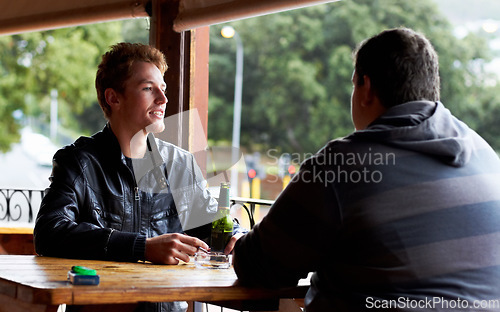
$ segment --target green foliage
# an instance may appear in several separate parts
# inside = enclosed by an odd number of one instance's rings
[[[494,92],[485,92],[485,82],[494,79],[485,72],[484,64],[492,57],[485,36],[473,35],[460,39],[455,38],[451,25],[431,0],[410,1],[402,0],[352,0],[333,3],[230,23],[241,36],[244,47],[244,72],[241,144],[249,149],[276,148],[284,152],[314,153],[329,140],[346,135],[353,131],[350,115],[351,78],[353,69],[352,51],[361,41],[385,29],[403,26],[409,27],[425,34],[435,46],[440,58],[443,103],[457,116],[472,123],[481,132],[483,128],[480,123],[493,124],[493,114],[471,113],[482,109],[492,113],[500,109]],[[231,141],[235,58],[235,42],[220,37],[220,30],[225,24],[211,27],[210,68],[209,139]],[[485,137],[496,137],[484,133]],[[473,117],[481,120],[473,122]]]
[[[409,1],[403,0],[347,0],[229,23],[238,31],[244,46],[244,73],[241,144],[250,150],[277,149],[282,152],[314,153],[329,140],[349,134],[353,129],[350,116],[350,96],[352,89],[352,51],[361,41],[385,29],[400,26],[410,27],[425,34],[435,46],[440,58],[442,102],[456,115],[485,137],[495,148],[500,149],[500,137],[498,130],[500,108],[498,79],[485,71],[485,64],[494,56],[487,44],[492,38],[482,33],[472,34],[462,39],[453,36],[452,27],[432,0]],[[148,19],[135,19],[121,22],[105,23],[33,33],[0,37],[0,112],[2,119],[0,126],[0,151],[7,151],[11,144],[19,140],[20,114],[49,123],[50,91],[57,88],[59,96],[59,122],[64,129],[80,134],[89,134],[100,129],[105,121],[96,100],[94,84],[96,67],[102,54],[113,44],[120,41],[148,43]],[[208,134],[210,140],[231,142],[232,127],[236,46],[233,39],[225,39],[220,36],[221,25],[211,26],[209,115]],[[496,10],[498,6],[495,1],[491,9]],[[442,7],[446,0],[437,0]]]
[[[0,82],[0,113],[4,116],[0,125],[0,151],[8,151],[12,143],[19,140],[19,131],[22,122],[13,117],[14,112],[22,112],[23,116],[35,119],[41,124],[48,124],[50,116],[50,94],[53,89],[58,90],[58,118],[61,129],[69,129],[76,133],[88,133],[95,130],[96,125],[86,124],[81,117],[87,115],[89,111],[99,110],[101,121],[97,127],[102,127],[104,119],[97,104],[94,84],[96,68],[102,54],[107,50],[109,45],[121,40],[121,22],[112,22],[79,27],[66,28],[48,31],[27,33],[16,35],[0,37],[0,69],[3,78]]]
[[[16,47],[8,40],[0,36],[0,69],[2,77],[0,81],[0,112],[3,121],[0,125],[0,151],[4,152],[9,150],[11,142],[17,142],[20,138],[19,132],[20,126],[18,121],[14,119],[14,111],[24,109],[24,104],[23,98],[24,96],[24,86],[23,81],[18,79],[18,75],[22,75],[26,71],[24,68],[17,65],[17,60],[11,57],[16,52]]]
[[[134,19],[124,20],[122,26],[122,31],[121,31],[124,41],[137,43],[148,44],[149,42],[149,28],[150,26],[148,18],[136,18]]]

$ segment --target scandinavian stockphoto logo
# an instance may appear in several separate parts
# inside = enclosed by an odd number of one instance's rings
[[[301,173],[300,178],[303,182],[310,183],[323,183],[326,185],[330,183],[380,183],[383,179],[383,166],[394,166],[396,163],[396,155],[393,153],[385,153],[373,151],[370,146],[367,151],[359,152],[336,152],[317,154],[311,154],[287,153],[278,155],[276,149],[269,150],[267,156],[271,159],[278,165],[284,162],[283,159],[292,164],[301,164],[306,160],[310,159],[314,166],[309,166],[301,168]]]
[[[162,132],[156,133],[160,128],[157,123],[147,127],[148,137],[148,148],[146,154],[132,158],[132,165],[137,186],[136,195],[139,200],[142,192],[155,193],[171,192],[174,200],[181,224],[185,231],[214,221],[216,217],[217,201],[207,194],[207,186],[211,186],[214,197],[218,197],[218,186],[223,182],[231,182],[231,187],[237,189],[238,177],[237,179],[238,168],[247,172],[247,158],[252,155],[245,155],[236,147],[209,147],[198,112],[195,108],[163,119],[165,128]],[[328,153],[320,159],[316,154],[287,153],[279,155],[278,150],[272,149],[266,153],[269,166],[277,166],[284,171],[292,167],[298,166],[307,159],[314,157],[316,166],[306,167],[300,171],[299,176],[304,182],[309,183],[379,183],[383,178],[382,166],[395,165],[395,154],[375,152],[370,149],[364,152],[338,153]],[[143,143],[144,132],[142,130],[130,141],[131,147]],[[192,151],[191,155],[173,145]],[[198,164],[202,164],[206,171],[202,172]],[[273,181],[268,182],[278,182],[279,176]],[[184,145],[189,141],[189,147]],[[204,213],[208,210],[213,213]],[[182,129],[190,131],[179,131]]]
[[[232,169],[239,167],[245,167],[244,156],[238,148],[209,148],[198,112],[195,108],[163,119],[165,129],[160,133],[155,133],[159,126],[154,124],[145,128],[148,134],[146,154],[131,158],[136,186],[136,199],[140,199],[142,192],[157,194],[171,192],[173,197],[179,218],[183,229],[187,230],[210,223],[216,219],[217,201],[207,193],[207,186],[218,186],[223,182],[229,182]],[[144,130],[140,130],[131,140],[131,147],[143,143]],[[182,145],[189,141],[191,153],[177,147],[189,148]],[[202,164],[208,169],[208,173],[201,170],[198,164]],[[218,189],[214,188],[214,196],[218,197]],[[189,131],[179,131],[179,129],[189,129]],[[194,132],[194,136],[189,135]]]

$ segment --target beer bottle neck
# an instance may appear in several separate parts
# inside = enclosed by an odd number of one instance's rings
[[[230,208],[225,206],[220,206],[219,205],[218,210],[222,215],[226,215],[229,214],[230,210]]]

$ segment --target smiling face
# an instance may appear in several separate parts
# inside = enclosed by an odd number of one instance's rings
[[[110,121],[113,131],[117,131],[120,135],[131,137],[142,130],[146,133],[151,132],[156,133],[161,132],[165,129],[164,120],[164,116],[166,105],[168,101],[165,94],[166,90],[166,84],[160,71],[155,65],[150,63],[140,61],[134,63],[131,68],[132,75],[125,83],[124,93],[119,93],[113,90],[109,92],[115,96],[110,96],[108,102],[112,108],[112,113]]]

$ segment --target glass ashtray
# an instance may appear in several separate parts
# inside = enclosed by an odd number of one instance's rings
[[[197,250],[199,251],[194,255],[194,263],[197,268],[210,269],[228,269],[231,265],[229,256],[221,252],[206,252],[201,250]]]

